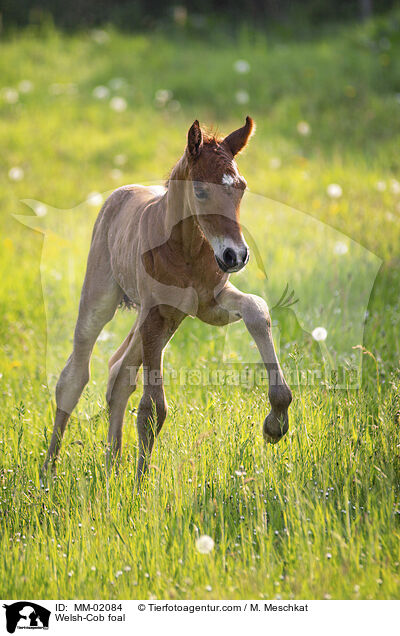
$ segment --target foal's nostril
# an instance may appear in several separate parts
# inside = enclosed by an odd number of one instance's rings
[[[249,259],[249,250],[247,247],[246,249],[242,254],[242,261],[244,265],[246,265]]]
[[[223,254],[223,258],[225,265],[229,268],[233,267],[235,266],[237,262],[236,258],[236,254],[234,250],[230,248],[226,248]]]

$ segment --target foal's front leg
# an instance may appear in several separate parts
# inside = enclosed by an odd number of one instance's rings
[[[140,332],[142,343],[143,377],[144,391],[138,408],[137,423],[139,442],[139,452],[137,472],[137,478],[139,482],[147,469],[155,438],[160,432],[166,417],[168,409],[164,390],[162,374],[162,366],[163,350],[184,317],[180,312],[163,306],[150,309],[140,327]]]
[[[275,443],[281,439],[288,429],[288,408],[292,400],[292,394],[286,382],[276,354],[272,336],[270,315],[266,302],[258,296],[242,293],[229,283],[219,294],[216,299],[218,305],[229,313],[230,321],[242,318],[249,332],[254,339],[259,350],[268,374],[269,384],[269,390],[268,394],[271,405],[271,411],[264,421],[263,432],[265,440],[270,443]]]

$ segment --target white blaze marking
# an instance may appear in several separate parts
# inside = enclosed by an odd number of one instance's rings
[[[228,186],[232,186],[235,181],[235,179],[233,176],[226,173],[225,173],[222,178],[222,184]]]

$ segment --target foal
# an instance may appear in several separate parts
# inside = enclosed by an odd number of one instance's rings
[[[163,350],[185,316],[192,315],[211,325],[223,325],[242,319],[257,345],[268,374],[271,411],[264,421],[263,430],[265,441],[276,443],[288,430],[288,408],[292,397],[277,358],[271,334],[271,323],[267,305],[260,297],[242,293],[229,282],[229,274],[243,268],[248,261],[249,251],[242,234],[239,221],[239,210],[246,183],[238,171],[234,158],[246,145],[254,129],[253,120],[247,116],[245,125],[223,139],[203,134],[197,119],[189,130],[185,152],[173,169],[165,188],[131,185],[118,188],[105,202],[95,223],[75,331],[73,350],[59,378],[56,389],[57,408],[51,442],[43,469],[56,459],[67,422],[89,378],[89,362],[93,347],[104,325],[111,320],[119,304],[126,298],[138,307],[138,317],[128,336],[110,360],[107,399],[109,410],[108,457],[115,458],[120,454],[124,414],[129,396],[135,389],[138,370],[143,364],[144,388],[137,415],[139,446],[137,478],[141,478],[146,469],[156,435],[160,432],[168,412],[162,380]]]

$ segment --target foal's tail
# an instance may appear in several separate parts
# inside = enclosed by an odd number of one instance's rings
[[[113,354],[108,363],[108,366],[110,370],[116,362],[117,362],[122,358],[129,346],[133,337],[137,323],[137,319],[129,332],[127,336],[115,353]]]

